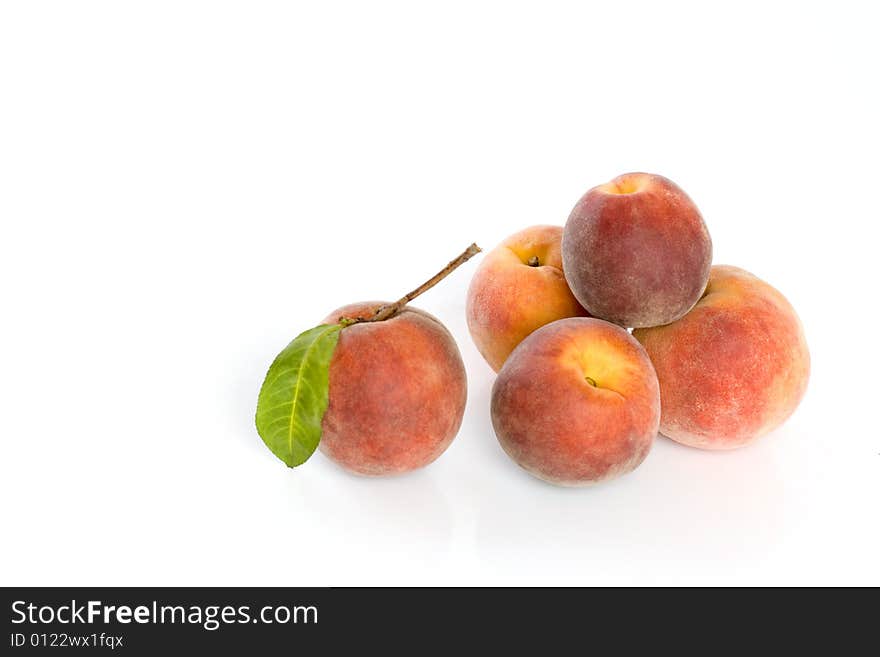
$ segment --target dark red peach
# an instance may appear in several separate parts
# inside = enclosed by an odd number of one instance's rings
[[[562,244],[562,253],[565,276],[575,297],[590,314],[626,327],[648,327],[666,324],[683,316],[699,299],[706,285],[712,258],[712,243],[702,216],[690,198],[673,182],[661,176],[643,173],[629,173],[589,190],[574,207],[566,223]]]

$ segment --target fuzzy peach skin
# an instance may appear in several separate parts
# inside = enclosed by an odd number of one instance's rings
[[[565,226],[562,249],[565,276],[574,295],[590,314],[626,327],[647,327],[667,324],[683,316],[699,299],[707,282],[712,259],[712,241],[700,212],[684,191],[666,177],[645,173],[628,173],[589,190],[574,207]]]
[[[563,318],[588,315],[569,290],[562,271],[561,243],[563,230],[561,226],[537,225],[522,230],[509,237],[484,257],[473,277],[467,294],[466,309],[467,324],[474,343],[489,365],[497,372],[514,348],[528,335],[545,324]]]
[[[557,485],[584,486],[616,477],[635,469],[645,458],[657,433],[660,416],[660,399],[657,378],[647,354],[626,330],[604,321],[590,318],[571,318],[556,321],[535,331],[515,349],[499,373],[492,391],[491,416],[496,435],[503,449],[518,464],[536,477]]]
[[[810,355],[799,318],[784,296],[768,284],[742,269],[730,266],[714,266],[705,294],[691,311],[677,322],[661,327],[634,330],[633,334],[644,346],[654,364],[660,382],[662,405],[661,433],[683,444],[706,449],[732,449],[749,443],[779,426],[792,414],[805,393],[810,372]]]
[[[466,372],[457,345],[443,323],[427,313],[408,306],[386,321],[354,324],[342,330],[330,364],[329,379],[329,403],[322,422],[322,434],[319,447],[324,454],[347,470],[361,475],[389,475],[407,472],[427,465],[440,456],[457,434],[463,417],[467,394]],[[340,308],[329,315],[323,323],[335,323],[342,317],[369,317],[385,302],[365,302]]]

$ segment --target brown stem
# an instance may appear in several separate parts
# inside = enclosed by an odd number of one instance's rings
[[[408,303],[441,281],[459,266],[481,251],[480,247],[473,243],[457,257],[451,261],[439,272],[427,281],[395,302],[381,306],[377,309],[371,317],[341,317],[338,322],[344,326],[358,323],[383,321],[392,317],[402,310]]]

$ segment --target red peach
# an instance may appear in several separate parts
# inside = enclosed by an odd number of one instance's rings
[[[473,277],[467,295],[466,314],[469,331],[477,348],[496,373],[514,348],[533,331],[553,321],[563,318],[588,315],[569,290],[562,271],[561,241],[563,229],[559,226],[538,225],[527,228],[505,239],[501,244],[486,255]]]
[[[636,330],[632,333],[644,346],[653,362],[659,378],[662,403],[661,433],[683,444],[706,449],[731,449],[747,444],[782,424],[793,412],[804,395],[809,377],[810,356],[800,321],[790,303],[773,287],[744,270],[729,266],[714,266],[704,295],[689,313],[674,323],[665,326]]]
[[[565,277],[574,295],[590,314],[627,327],[645,327],[666,324],[683,316],[698,300],[706,285],[712,258],[712,242],[701,215],[691,199],[673,182],[661,176],[643,173],[628,173],[589,190],[574,207],[565,226],[562,248]]]
[[[559,485],[582,486],[617,477],[636,468],[646,456],[657,433],[660,416],[659,386],[653,367],[643,348],[626,330],[605,321],[589,318],[571,318],[556,321],[535,331],[514,350],[500,371],[492,390],[491,415],[496,435],[505,452],[518,464],[536,477]]]
[[[322,434],[319,447],[324,454],[348,470],[362,475],[386,475],[406,472],[428,465],[443,453],[455,437],[461,424],[467,396],[466,373],[457,345],[446,327],[430,314],[408,306],[395,316],[383,321],[358,323],[343,329],[332,357],[329,374],[329,403],[322,422]],[[340,308],[329,315],[323,323],[335,323],[342,317],[370,317],[384,302],[365,302]]]

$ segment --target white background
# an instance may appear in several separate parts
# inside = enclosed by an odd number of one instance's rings
[[[716,584],[880,584],[877,306],[879,46],[873,3],[502,3],[176,2],[4,2],[0,8],[0,276],[2,287],[0,362],[1,581],[5,585]],[[473,240],[489,249],[511,233],[534,223],[561,223],[584,190],[630,169],[662,173],[679,183],[701,207],[714,240],[716,262],[743,266],[782,290],[801,314],[814,360],[809,392],[785,427],[737,453],[703,453],[662,439],[635,473],[592,489],[557,489],[533,479],[508,460],[494,438],[487,409],[494,375],[479,357],[464,324],[464,298],[477,258],[415,303],[445,321],[460,345],[469,375],[469,402],[460,434],[445,455],[423,471],[385,480],[354,478],[320,455],[290,471],[263,446],[252,423],[258,389],[271,359],[296,335],[348,301],[396,298],[432,274]]]

